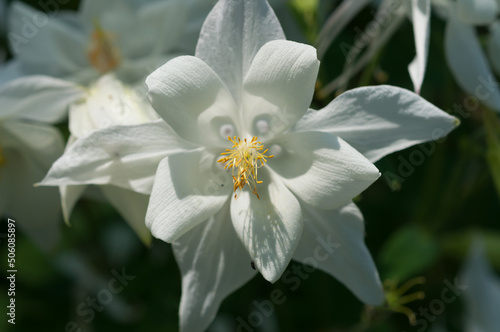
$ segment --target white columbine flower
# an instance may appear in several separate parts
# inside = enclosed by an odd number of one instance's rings
[[[60,121],[67,111],[67,105],[83,96],[83,91],[66,82],[51,78],[39,76],[34,76],[29,78],[14,80],[0,88],[0,98],[2,102],[0,113],[0,215],[14,218],[20,227],[44,250],[50,250],[55,246],[59,237],[59,216],[61,211],[57,191],[52,188],[34,188],[33,184],[41,180],[56,159],[62,154],[64,143],[59,131],[50,124]]]
[[[387,154],[414,144],[443,136],[455,127],[457,121],[410,91],[388,86],[369,87],[352,90],[340,96],[321,111],[309,110],[319,64],[313,47],[284,40],[283,32],[272,10],[265,0],[220,0],[207,18],[201,32],[195,57],[186,56],[174,58],[147,78],[151,103],[162,119],[155,122],[132,126],[112,127],[95,132],[75,143],[53,166],[43,183],[49,185],[79,183],[81,178],[90,179],[88,183],[111,184],[151,194],[146,221],[154,236],[171,243],[183,277],[183,291],[180,308],[181,331],[204,331],[213,319],[222,300],[257,274],[252,265],[270,282],[278,280],[291,259],[314,265],[336,277],[365,303],[380,304],[384,298],[377,271],[364,242],[364,227],[361,213],[350,200],[380,176],[372,162]]]

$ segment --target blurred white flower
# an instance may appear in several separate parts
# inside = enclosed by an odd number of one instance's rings
[[[350,201],[378,177],[378,171],[368,160],[375,161],[387,154],[421,142],[442,137],[455,127],[458,121],[411,92],[390,86],[360,88],[346,92],[320,111],[306,110],[311,102],[319,63],[313,47],[284,40],[283,32],[272,10],[265,0],[223,1],[218,2],[207,18],[199,38],[195,57],[184,56],[173,59],[147,78],[152,105],[163,120],[132,126],[116,126],[97,131],[76,142],[53,166],[42,184],[50,185],[91,183],[115,185],[151,195],[147,222],[154,236],[173,243],[175,255],[183,276],[183,291],[180,308],[181,331],[204,331],[213,319],[222,300],[256,274],[250,261],[268,281],[278,280],[292,258],[309,265],[319,249],[326,250],[317,267],[336,277],[365,303],[380,304],[384,298],[378,274],[364,240],[364,227],[361,212]],[[221,164],[233,165],[230,170],[222,170]],[[236,142],[228,142],[228,135]]]
[[[488,262],[487,256],[482,243],[478,239],[472,246],[465,264],[460,276],[460,281],[467,286],[464,291],[466,312],[464,325],[466,332],[497,332],[500,325],[500,317],[498,313],[500,306],[500,279],[494,272]]]
[[[441,14],[447,21],[445,36],[445,53],[448,64],[459,86],[466,92],[496,111],[500,111],[500,90],[496,79],[492,71],[491,66],[478,38],[475,28],[479,26],[488,26],[490,30],[490,36],[488,44],[491,63],[496,69],[500,55],[497,45],[500,41],[500,37],[497,33],[495,20],[499,12],[499,5],[496,0],[461,0],[456,2],[440,0],[435,3],[435,10]]]
[[[500,323],[500,317],[497,310],[500,306],[500,278],[495,273],[489,263],[487,255],[485,251],[484,245],[481,239],[475,239],[471,246],[463,267],[459,275],[458,280],[463,289],[464,299],[464,309],[463,332],[496,332]],[[434,323],[430,330],[433,332],[447,332],[442,320]]]
[[[115,125],[129,125],[148,121],[158,118],[146,98],[146,89],[142,80],[153,70],[177,52],[193,53],[201,24],[211,6],[210,2],[197,0],[182,1],[178,0],[160,1],[156,0],[140,1],[133,0],[117,1],[104,1],[88,0],[82,2],[79,12],[67,12],[56,9],[47,15],[19,2],[12,4],[9,19],[9,37],[15,58],[0,75],[5,82],[19,75],[44,74],[59,77],[88,86],[81,101],[71,105],[69,116],[70,137],[67,146],[95,130]],[[150,239],[150,234],[144,224],[148,196],[112,186],[104,186],[100,189],[106,197],[118,210],[146,244]],[[69,223],[71,210],[87,186],[82,185],[60,186],[64,220]],[[20,102],[29,95],[17,95]]]
[[[133,87],[120,82],[113,74],[105,74],[85,91],[85,96],[80,100],[70,105],[69,116],[69,128],[71,136],[68,141],[67,148],[71,146],[75,141],[97,130],[113,126],[138,124],[152,121],[158,118],[145,96],[141,85]],[[115,207],[134,230],[144,243],[149,244],[151,237],[144,223],[145,215],[149,197],[145,195],[121,188],[109,185],[104,185],[99,188],[111,204]],[[68,224],[72,209],[86,188],[83,181],[81,185],[61,186],[60,189],[64,220]]]
[[[38,11],[20,2],[14,2],[9,13],[9,31],[8,35],[11,47],[16,59],[9,64],[7,72],[2,75],[2,82],[20,75],[44,74],[70,80],[80,83],[87,84],[106,72],[115,71],[121,80],[133,82],[147,75],[173,54],[192,53],[201,24],[200,16],[208,11],[207,4],[199,0],[169,0],[165,1],[155,0],[140,1],[130,0],[84,0],[76,13],[57,9],[47,14]]]
[[[50,250],[55,246],[59,237],[59,218],[61,210],[57,192],[54,188],[34,188],[33,184],[41,180],[54,161],[62,154],[64,143],[59,131],[49,124],[57,122],[65,115],[68,104],[82,97],[84,92],[72,84],[48,77],[34,76],[33,77],[14,80],[0,88],[0,97],[2,104],[0,111],[0,215],[6,215],[15,219],[23,230],[44,250]]]
[[[66,149],[76,141],[96,130],[112,126],[137,124],[154,120],[158,117],[145,97],[145,91],[142,83],[135,87],[127,85],[117,80],[113,74],[105,74],[88,88],[67,81],[41,76],[29,76],[19,78],[5,84],[0,92],[0,99],[4,104],[3,112],[11,117],[24,116],[28,114],[37,114],[32,120],[55,123],[66,117],[69,107],[69,127],[70,135]],[[145,244],[149,244],[151,237],[149,230],[145,227],[144,221],[149,196],[113,186],[102,186],[100,189],[103,194],[131,226]],[[65,222],[69,224],[70,215],[75,204],[86,189],[85,182],[81,181],[78,185],[67,186],[66,183],[61,183],[60,190],[63,215]],[[43,173],[36,178],[30,178],[31,186],[43,178]],[[50,155],[52,162],[62,154],[61,150],[59,155]],[[44,222],[59,220],[58,218],[52,218]],[[35,188],[35,192],[39,190],[43,193],[45,189]],[[50,164],[46,164],[45,172],[50,168]],[[15,187],[10,183],[9,190]],[[9,126],[10,121],[4,125]],[[44,108],[42,113],[39,108]]]

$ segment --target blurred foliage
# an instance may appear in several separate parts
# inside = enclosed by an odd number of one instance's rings
[[[483,107],[461,119],[462,125],[441,142],[420,166],[415,166],[412,174],[396,184],[386,182],[385,172],[396,173],[400,164],[417,146],[387,156],[376,164],[383,176],[356,201],[365,215],[367,242],[383,279],[397,279],[402,283],[415,276],[425,277],[426,283],[418,288],[426,293],[426,299],[408,304],[411,310],[428,307],[430,300],[438,298],[446,280],[453,280],[462,264],[472,238],[479,234],[484,237],[490,259],[496,270],[500,270],[500,209],[498,188],[500,167],[498,118]],[[38,251],[18,228],[17,233],[17,285],[16,294],[17,312],[15,329],[4,318],[0,319],[0,331],[63,331],[71,320],[84,331],[176,331],[178,327],[178,304],[181,292],[180,276],[170,246],[156,239],[149,249],[144,247],[122,218],[106,203],[83,198],[77,205],[69,228],[61,221],[64,242],[56,252],[46,255]],[[275,326],[286,332],[367,331],[384,332],[417,331],[404,315],[384,315],[363,306],[343,285],[325,273],[318,271],[306,275],[296,289],[282,280],[272,285],[258,276],[224,300],[212,330],[224,322],[235,330],[236,318],[246,318],[255,308],[255,302],[266,300],[274,289],[280,289],[286,298],[284,303],[273,308],[274,314],[259,331],[272,331]],[[364,71],[350,80],[348,88],[384,83],[412,89],[407,67],[415,55],[411,23],[407,20]],[[435,105],[450,112],[455,104],[462,104],[465,96],[455,82],[446,64],[443,47],[444,23],[433,16],[428,66],[421,95]],[[339,44],[353,42],[357,34],[355,27],[362,28],[373,19],[372,8],[366,8],[347,27],[330,48],[322,63],[318,85],[329,83],[341,72],[345,60]],[[101,311],[95,311],[95,317],[87,322],[77,308],[90,297],[96,297],[100,289],[113,278],[113,270],[119,271],[123,268],[135,278]],[[314,40],[319,27],[314,25],[318,1],[294,1],[291,6],[309,40]],[[447,305],[444,313],[438,319],[452,331],[461,331],[462,304],[459,300]],[[8,299],[6,278],[2,277],[0,283],[0,304],[4,309]],[[0,257],[7,257],[7,250],[5,238],[0,238]],[[321,107],[333,99],[332,95],[324,99],[314,99],[315,106]],[[79,2],[70,0],[63,8],[76,9]],[[5,219],[0,225],[0,235],[8,233]],[[6,261],[1,259],[2,275],[6,270]],[[27,2],[39,8],[37,0]],[[291,262],[289,270],[300,263]]]
[[[386,241],[380,252],[378,259],[379,265],[378,264],[379,271],[383,279],[406,280],[423,272],[433,264],[438,257],[439,253],[439,246],[435,238],[421,229],[413,225],[402,227],[392,234]]]

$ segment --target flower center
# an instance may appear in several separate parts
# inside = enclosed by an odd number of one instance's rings
[[[91,40],[90,47],[88,53],[88,57],[90,64],[100,72],[105,73],[111,71],[117,67],[120,63],[120,55],[118,50],[113,43],[112,38],[109,34],[105,32],[101,25],[96,21],[94,24],[95,28],[91,36]]]
[[[225,156],[217,161],[225,164],[224,169],[233,169],[233,186],[234,192],[242,189],[246,183],[259,200],[260,199],[256,186],[262,182],[257,180],[257,171],[259,167],[262,167],[267,160],[266,158],[273,158],[273,155],[267,156],[265,154],[268,150],[261,152],[264,148],[261,142],[257,142],[257,137],[253,137],[249,143],[246,138],[242,140],[238,137],[234,136],[233,138],[229,137],[227,139],[233,143],[232,149],[225,149],[227,150],[220,155]],[[237,194],[234,195],[235,199],[237,198]]]

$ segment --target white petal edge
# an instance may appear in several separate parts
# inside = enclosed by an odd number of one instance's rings
[[[413,92],[396,87],[380,86],[358,88],[345,92],[320,111],[309,110],[302,119],[298,121],[295,130],[300,131],[323,131],[339,136],[370,160],[373,163],[388,154],[422,142],[439,139],[447,134],[459,124],[458,119],[447,114]]]
[[[463,269],[461,271],[459,280],[461,284],[465,284],[466,288],[464,289],[466,313],[466,326],[480,328],[476,331],[495,331],[498,327],[500,323],[500,317],[498,314],[498,309],[500,305],[500,278],[494,272],[487,260],[487,256],[482,243],[480,239],[475,239],[471,247]]]
[[[85,97],[85,91],[82,87],[70,82],[59,79],[46,76],[25,76],[8,82],[0,87],[0,98],[2,105],[0,112],[0,119],[23,119],[43,122],[46,123],[56,123],[66,118],[69,106],[74,102]]]
[[[415,92],[419,95],[424,78],[427,63],[430,35],[430,17],[431,11],[430,0],[412,0],[412,9],[413,29],[415,38],[416,56],[408,68],[414,87]]]
[[[145,194],[150,194],[156,169],[160,161],[168,155],[191,149],[193,146],[179,138],[161,119],[154,122],[131,126],[116,126],[97,131],[83,138],[79,139],[72,145],[65,152],[52,166],[45,178],[40,184],[52,186],[91,184],[111,184]]]
[[[42,178],[50,165],[63,151],[63,144],[61,136],[56,129],[46,125],[9,121],[1,124],[0,139],[3,149],[2,153],[6,161],[1,170],[0,185],[3,199],[2,200],[0,214],[12,217],[36,244],[46,253],[55,248],[59,240],[60,234],[60,218],[61,212],[60,201],[56,188],[34,188],[33,184]]]
[[[87,187],[86,185],[73,185],[71,186],[59,186],[59,191],[61,198],[61,203],[64,222],[69,226],[71,224],[70,221],[71,215],[74,207]]]
[[[21,65],[21,63],[16,59],[11,59],[3,63],[0,63],[0,86],[10,81],[17,79],[26,75],[26,73],[22,70]]]
[[[140,194],[133,191],[110,185],[106,185],[99,187],[106,198],[125,220],[144,244],[148,247],[151,243],[152,237],[145,224],[145,218],[149,199],[149,195]]]
[[[455,19],[450,19],[447,24],[445,34],[445,53],[448,64],[458,84],[464,91],[495,110],[500,112],[500,91],[477,37],[474,28]]]
[[[227,138],[220,135],[218,123],[227,123],[238,129],[238,120],[237,107],[232,97],[216,74],[208,65],[198,58],[190,56],[181,56],[171,60],[148,76],[146,82],[149,90],[148,95],[154,109],[181,137],[188,141],[204,146],[227,146]]]
[[[41,169],[47,170],[51,166],[55,159],[59,157],[63,152],[64,148],[63,138],[58,129],[46,124],[36,123],[14,120],[0,122],[1,127],[0,132],[2,135],[0,139],[3,148],[11,148],[25,155]]]
[[[242,105],[242,113],[243,123],[247,125],[246,130],[250,130],[252,136],[258,135],[254,125],[259,118],[269,122],[269,130],[265,135],[260,135],[259,139],[266,139],[282,132],[292,127],[307,110],[310,105],[319,68],[319,62],[314,48],[308,45],[284,40],[277,40],[266,43],[257,53],[244,79]]]
[[[231,197],[231,219],[237,234],[252,258],[256,267],[265,279],[273,283],[281,277],[292,257],[301,235],[303,226],[302,216],[299,202],[280,180],[271,176],[266,176],[265,172],[260,171],[259,177],[264,183],[257,188],[260,199],[255,195],[246,189],[242,190],[237,199]]]
[[[457,7],[457,16],[462,22],[473,25],[482,25],[490,23],[494,21],[497,16],[499,7],[497,0],[457,0],[456,9]]]
[[[298,132],[281,135],[271,143],[280,146],[282,151],[279,156],[268,160],[267,166],[277,173],[283,183],[299,198],[312,206],[323,209],[333,209],[346,204],[377,180],[380,174],[377,168],[361,154],[343,140],[332,134],[321,132]]]
[[[219,211],[231,195],[232,185],[232,179],[229,173],[217,167],[215,156],[202,150],[196,150],[172,155],[160,162],[155,179],[146,216],[146,226],[150,229],[153,236],[169,243],[174,241],[187,232]]]
[[[351,203],[334,210],[320,210],[301,203],[304,219],[304,230],[298,246],[294,255],[294,259],[300,262],[322,270],[336,278],[355,294],[364,303],[372,305],[380,305],[384,300],[384,293],[378,273],[372,257],[364,241],[365,232],[363,216],[355,204]]]
[[[264,0],[243,0],[239,1],[229,0],[219,0],[206,18],[200,33],[195,55],[206,62],[219,76],[237,101],[240,97],[243,80],[255,55],[262,46],[269,41],[279,39],[285,39],[285,35],[277,18],[269,4]]]
[[[487,49],[490,61],[492,66],[496,73],[500,75],[500,20],[495,21],[490,27],[490,34],[488,37]]]
[[[28,73],[37,74],[42,74],[59,77],[65,77],[88,66],[86,51],[88,40],[84,33],[68,21],[62,20],[57,16],[50,16],[18,1],[11,5],[9,13],[9,31],[8,36],[11,48],[22,65],[22,69]],[[77,14],[62,12],[67,17],[71,17]]]
[[[251,268],[251,259],[234,230],[230,218],[228,201],[225,206],[208,220],[197,226],[174,242],[173,247],[174,254],[182,275],[182,295],[179,310],[181,332],[204,332],[215,317],[221,302],[230,294],[239,288],[258,273]]]

